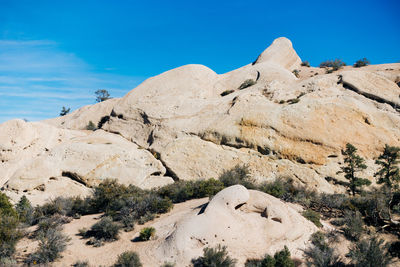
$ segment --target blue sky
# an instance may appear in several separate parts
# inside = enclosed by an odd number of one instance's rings
[[[53,1],[0,0],[0,123],[13,118],[25,118],[31,121],[59,116],[62,105],[75,109],[95,102],[94,91],[105,88],[115,97],[121,97],[145,79],[175,67],[192,63],[204,64],[218,73],[223,73],[251,62],[277,37],[284,36],[291,40],[300,57],[315,66],[325,59],[340,58],[349,64],[365,56],[374,64],[400,62],[400,17],[398,13],[400,6],[399,0],[365,1],[269,1],[265,0],[229,1],[206,0],[166,1],[121,1],[84,0]]]

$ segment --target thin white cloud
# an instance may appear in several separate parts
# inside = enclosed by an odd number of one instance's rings
[[[94,72],[92,67],[72,53],[68,53],[60,50],[55,42],[44,40],[21,41],[15,40],[0,40],[0,123],[11,118],[19,118],[23,116],[30,120],[44,119],[57,116],[62,106],[69,106],[73,110],[83,105],[93,104],[95,99],[94,92],[100,88],[107,89],[113,97],[121,97],[142,81],[143,77],[132,77],[108,73],[105,69],[102,73]]]

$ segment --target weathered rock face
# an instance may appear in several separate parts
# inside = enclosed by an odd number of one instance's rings
[[[92,105],[85,106],[69,114],[52,119],[46,120],[42,122],[61,128],[70,129],[85,130],[88,125],[90,121],[94,123],[96,127],[101,118],[105,116],[109,116],[111,112],[113,107],[120,99],[116,98],[115,99],[111,99]]]
[[[86,185],[93,185],[104,177],[116,178],[125,183],[132,183],[144,187],[172,182],[170,175],[175,179],[190,180],[216,178],[225,170],[233,167],[237,164],[247,164],[254,178],[259,181],[270,180],[280,176],[291,176],[297,182],[325,192],[344,191],[342,187],[328,183],[324,177],[335,176],[342,158],[341,151],[347,142],[354,144],[370,164],[385,145],[400,145],[400,114],[398,109],[399,99],[400,64],[372,65],[358,69],[348,66],[334,73],[326,74],[323,69],[300,67],[300,59],[287,38],[279,38],[251,64],[224,74],[219,75],[208,68],[200,65],[187,65],[161,74],[147,80],[120,99],[114,99],[81,109],[69,115],[44,122],[56,128],[44,124],[15,121],[0,124],[1,167],[3,171],[0,178],[3,185],[7,182],[8,190],[30,190],[51,177],[61,177],[63,172]],[[101,131],[91,132],[83,130],[90,120],[97,124],[102,116],[109,116],[109,120],[104,123]],[[363,175],[372,180],[374,164]],[[291,72],[297,68],[300,74],[298,78]],[[249,87],[242,88],[246,80]],[[31,135],[31,128],[38,132]]]
[[[220,244],[226,245],[232,256],[238,260],[239,266],[243,266],[246,259],[263,257],[265,253],[272,254],[286,245],[294,256],[301,256],[312,233],[318,230],[316,226],[299,214],[294,208],[271,196],[258,191],[248,190],[240,185],[235,185],[221,191],[199,212],[195,210],[183,220],[176,223],[175,229],[166,237],[161,237],[159,244],[153,254],[160,259],[168,259],[180,266],[184,266],[189,263],[191,259],[202,255],[204,247],[214,247]]]
[[[60,129],[41,123],[26,123],[20,119],[2,124],[0,133],[4,134],[1,144],[1,160],[2,176],[4,188],[9,192],[12,199],[17,200],[23,194],[27,193],[31,200],[40,203],[51,197],[71,195],[87,195],[90,191],[89,187],[97,184],[102,180],[108,178],[116,179],[122,184],[133,184],[145,188],[160,186],[173,182],[172,178],[164,176],[166,171],[162,164],[152,154],[120,136],[108,133],[101,130],[94,132],[86,131],[84,132]],[[68,187],[67,191],[62,187]]]
[[[282,37],[277,39],[259,56],[255,62],[255,64],[264,62],[268,62],[276,64],[286,69],[291,71],[300,67],[301,61],[300,57],[297,54],[293,48],[291,41],[286,38]]]

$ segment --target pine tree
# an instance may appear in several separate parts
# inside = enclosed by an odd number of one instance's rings
[[[343,153],[345,157],[344,160],[345,166],[340,168],[342,169],[337,173],[344,173],[345,178],[349,180],[349,188],[353,196],[356,194],[358,188],[360,188],[365,185],[369,185],[372,183],[367,179],[361,178],[356,176],[356,173],[362,171],[368,167],[364,164],[365,160],[356,153],[358,149],[348,142],[346,145],[346,149]]]
[[[383,152],[378,158],[375,162],[376,164],[380,165],[380,169],[373,176],[378,178],[377,183],[382,184],[388,189],[389,195],[388,209],[390,218],[391,221],[391,205],[393,198],[393,191],[399,189],[400,175],[400,171],[398,166],[400,162],[400,147],[393,147],[386,144]]]
[[[34,210],[32,206],[30,201],[27,199],[25,195],[23,195],[20,200],[17,204],[16,206],[16,210],[19,216],[19,220],[26,223],[31,224],[33,220],[33,214]]]
[[[65,108],[67,107],[63,106],[61,112],[60,111],[60,116],[64,116],[68,114],[70,112],[70,108]]]
[[[104,89],[100,89],[95,92],[96,98],[96,102],[102,102],[111,98],[109,93],[108,91]]]

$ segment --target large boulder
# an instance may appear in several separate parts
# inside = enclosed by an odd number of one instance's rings
[[[293,256],[301,256],[312,233],[317,231],[317,227],[299,214],[298,210],[276,198],[258,191],[248,190],[240,185],[235,185],[221,191],[206,205],[200,211],[196,210],[177,223],[174,230],[166,237],[159,237],[160,243],[153,254],[160,259],[167,259],[171,262],[175,262],[179,266],[186,266],[191,259],[202,255],[204,247],[215,247],[220,244],[226,246],[232,258],[236,258],[240,266],[243,266],[246,259],[263,257],[266,253],[273,254],[287,245]]]

